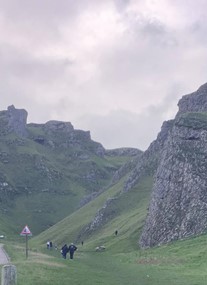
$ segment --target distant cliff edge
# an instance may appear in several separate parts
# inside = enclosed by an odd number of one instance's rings
[[[172,122],[172,126],[168,133],[162,149],[154,181],[151,200],[147,217],[139,243],[142,248],[150,247],[170,242],[171,241],[201,234],[207,231],[207,134],[207,84],[203,84],[196,92],[182,97],[178,104],[179,110],[175,118]]]

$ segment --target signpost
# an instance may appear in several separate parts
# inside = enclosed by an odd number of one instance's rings
[[[28,226],[26,225],[23,229],[20,235],[23,236],[25,236],[26,244],[26,260],[28,257],[28,236],[32,236],[32,234]]]

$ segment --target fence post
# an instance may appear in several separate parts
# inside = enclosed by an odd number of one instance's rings
[[[16,285],[17,283],[17,273],[16,266],[14,265],[4,265],[2,268],[2,274],[1,281],[1,285]]]

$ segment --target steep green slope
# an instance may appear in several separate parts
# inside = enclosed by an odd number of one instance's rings
[[[31,227],[33,234],[37,234],[53,225],[76,210],[85,203],[89,201],[100,192],[104,190],[109,185],[114,174],[121,166],[132,159],[132,157],[141,152],[134,149],[132,155],[126,150],[122,156],[118,150],[113,156],[110,152],[108,154],[101,144],[93,141],[90,136],[89,132],[74,129],[72,125],[68,122],[50,121],[45,124],[30,124],[26,125],[26,111],[18,110],[12,107],[7,111],[0,111],[0,211],[16,234],[26,223]]]
[[[73,241],[80,243],[83,239],[84,243],[84,246],[89,249],[93,249],[97,246],[104,244],[108,248],[110,248],[115,251],[123,251],[123,246],[127,246],[131,250],[137,248],[137,240],[139,233],[144,221],[151,191],[152,183],[152,177],[147,176],[142,179],[139,184],[130,191],[119,195],[122,188],[126,177],[122,178],[119,182],[102,194],[88,204],[83,207],[41,234],[31,240],[34,246],[42,245],[44,247],[47,240],[51,240],[59,247],[64,243],[69,243]],[[112,199],[114,204],[109,207],[106,207],[106,212],[104,213],[106,220],[94,230],[90,231],[85,230],[105,203],[106,199]],[[118,230],[118,236],[114,235],[115,230]]]
[[[102,157],[96,157],[92,152],[88,159],[84,161],[77,159],[70,162],[63,160],[67,154],[67,149],[65,152],[55,151],[51,152],[36,144],[28,140],[24,140],[24,146],[5,146],[4,142],[1,140],[0,146],[1,154],[5,154],[0,164],[1,186],[1,199],[3,206],[2,211],[12,223],[15,216],[15,223],[17,228],[27,223],[33,228],[34,233],[37,233],[52,225],[72,212],[77,208],[84,197],[100,190],[109,183],[113,174],[123,162],[130,158],[124,157],[118,161],[114,157],[114,164],[112,158]],[[94,176],[90,180],[90,173],[95,172]]]
[[[78,244],[78,250],[75,254],[75,259],[72,261],[68,259],[63,261],[59,250],[47,250],[45,242],[49,239],[53,240],[59,247],[66,242],[68,243],[75,239],[83,226],[89,223],[96,213],[102,206],[107,197],[115,196],[120,192],[124,179],[109,189],[109,195],[103,193],[93,201],[46,231],[35,237],[29,239],[29,258],[26,262],[25,255],[24,246],[17,245],[8,243],[7,249],[11,256],[13,264],[17,265],[18,275],[18,280],[22,285],[27,284],[59,284],[61,277],[61,284],[65,285],[71,283],[75,285],[82,284],[124,285],[131,284],[154,285],[205,285],[207,278],[206,265],[207,267],[207,240],[206,235],[182,241],[177,241],[164,246],[143,250],[138,247],[137,241],[144,219],[149,198],[152,181],[152,177],[144,177],[137,186],[116,200],[114,217],[102,227],[91,234],[84,241],[84,245]],[[99,245],[105,245],[106,249],[104,252],[96,252],[95,247]],[[114,229],[118,229],[118,236],[114,235]]]

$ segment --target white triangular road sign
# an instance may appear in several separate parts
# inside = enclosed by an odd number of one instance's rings
[[[26,225],[23,229],[20,235],[24,235],[22,236],[26,235],[30,235],[31,237],[32,234],[28,226]]]

